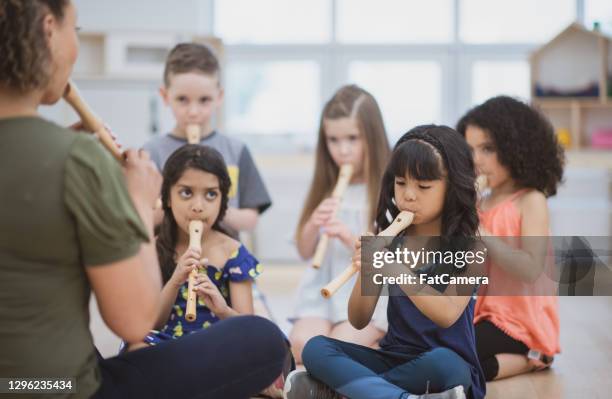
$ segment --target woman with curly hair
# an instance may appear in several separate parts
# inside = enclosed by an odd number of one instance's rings
[[[127,150],[122,168],[92,135],[72,131],[45,120],[37,113],[40,104],[53,104],[62,97],[78,53],[75,7],[70,0],[0,0],[0,321],[0,376],[19,379],[60,377],[73,380],[55,384],[63,390],[52,397],[95,398],[179,398],[201,397],[214,398],[247,397],[266,387],[280,374],[287,353],[282,332],[269,321],[251,316],[243,316],[221,321],[206,331],[195,333],[182,340],[105,359],[97,354],[89,328],[89,300],[93,290],[103,320],[115,334],[129,342],[138,342],[147,334],[157,318],[160,300],[161,278],[153,241],[153,206],[160,191],[161,177],[145,151]]]
[[[475,311],[476,334],[478,354],[487,380],[499,379],[549,367],[555,354],[560,352],[558,306],[557,299],[554,295],[504,296],[500,294],[515,295],[520,291],[526,293],[535,292],[534,288],[546,283],[545,267],[548,248],[549,216],[546,198],[555,195],[563,174],[564,154],[547,119],[536,110],[517,100],[504,96],[499,96],[473,108],[458,122],[457,130],[463,135],[472,149],[476,168],[479,174],[486,176],[490,190],[479,202],[480,231],[488,248],[488,255],[492,262],[489,271],[491,285],[479,293]],[[497,237],[520,237],[517,241],[520,250],[509,251],[506,243]],[[494,285],[501,282],[503,286],[496,294]]]

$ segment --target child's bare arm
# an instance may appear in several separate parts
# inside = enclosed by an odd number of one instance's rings
[[[543,271],[549,245],[549,240],[544,238],[549,236],[550,233],[548,208],[545,196],[540,191],[533,191],[524,195],[521,200],[522,223],[521,228],[522,235],[521,246],[530,257],[533,264],[532,277],[538,278]]]
[[[349,300],[348,311],[349,321],[354,328],[359,329],[363,329],[369,324],[376,307],[382,288],[381,286],[376,286],[377,291],[375,295],[364,296],[361,289],[362,285],[362,273],[369,274],[370,267],[362,268],[361,259],[361,236],[356,241],[355,246],[355,250],[352,261],[352,266],[359,272]],[[367,234],[372,236],[372,233]]]
[[[229,282],[230,297],[232,306],[230,307],[216,285],[210,280],[208,276],[201,274],[196,279],[195,289],[199,297],[201,297],[208,308],[221,320],[234,316],[250,314],[254,313],[252,293],[252,285],[251,281],[233,282]]]
[[[460,287],[463,294],[459,294],[457,285],[451,285],[447,286],[444,292],[440,292],[426,284],[414,283],[410,284],[402,284],[400,287],[404,293],[420,311],[424,315],[437,325],[443,328],[447,328],[453,325],[463,312],[468,304],[472,296],[466,293],[465,287]],[[411,271],[408,267],[390,264],[391,268],[396,267],[405,269],[401,273],[411,274],[416,277],[415,281],[419,281],[416,274]],[[398,276],[398,272],[394,270],[393,275]],[[468,291],[473,293],[473,290]]]
[[[405,284],[399,285],[402,290],[419,310],[424,315],[441,328],[447,328],[453,325],[463,313],[477,287],[475,284],[450,284],[444,287],[442,292],[426,283],[421,283],[421,278],[411,268],[401,264],[393,263],[384,267],[393,275],[398,276],[403,273],[414,276],[414,283]],[[475,258],[462,267],[462,271],[459,275],[467,278],[474,277],[478,278],[484,276],[484,264]],[[479,241],[470,251],[484,251],[484,245]]]
[[[309,221],[307,221],[302,228],[296,239],[296,246],[299,254],[301,258],[305,260],[311,258],[314,254],[318,240],[319,236],[319,228]]]
[[[523,195],[520,205],[522,217],[521,224],[521,238],[503,240],[492,236],[484,230],[483,238],[488,250],[488,255],[493,263],[507,272],[526,282],[534,282],[543,272],[549,242],[546,238],[549,234],[549,219],[546,199],[542,193],[535,191]],[[513,241],[512,244],[503,241]]]
[[[296,241],[298,252],[303,259],[309,259],[314,255],[319,238],[320,229],[328,222],[335,212],[339,204],[338,198],[327,198],[321,202],[303,226],[297,237]]]
[[[409,296],[417,308],[428,318],[437,325],[443,328],[447,328],[452,326],[462,314],[471,299],[471,296],[448,296],[439,294],[430,296],[423,294]]]
[[[352,249],[357,238],[351,231],[348,226],[338,219],[334,218],[327,223],[325,227],[325,233],[331,238],[337,238],[350,250]]]
[[[167,322],[171,312],[172,308],[176,301],[176,299],[180,285],[178,286],[172,283],[168,282],[163,286],[161,293],[160,304],[157,321],[154,326],[155,329],[161,329]]]
[[[379,286],[377,295],[370,295],[366,296],[362,295],[361,286],[361,273],[359,273],[349,300],[348,313],[349,321],[353,327],[360,330],[366,327],[370,322],[378,302],[381,290]]]
[[[239,282],[230,282],[230,296],[232,305],[230,309],[234,311],[237,315],[245,315],[254,314],[254,310],[252,290],[252,281],[250,280]]]

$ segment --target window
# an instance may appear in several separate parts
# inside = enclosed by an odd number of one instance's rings
[[[494,96],[501,95],[507,95],[519,98],[523,100],[529,100],[530,94],[529,80],[530,78],[529,66],[527,61],[478,61],[473,64],[472,71],[472,105],[479,104]]]
[[[338,41],[348,43],[435,43],[452,41],[453,25],[453,0],[430,0],[426,1],[404,0],[337,0],[337,27]]]
[[[254,133],[259,134],[309,134],[315,135],[318,124],[318,116],[321,104],[319,67],[315,61],[271,61],[267,62],[247,63],[239,62],[228,65],[226,80],[226,119],[227,129],[232,132],[242,134]]]
[[[225,43],[248,43],[255,44],[278,43],[320,43],[329,41],[331,37],[331,6],[330,0],[224,0],[215,2],[215,35],[221,37]]]
[[[227,91],[225,113],[225,126],[230,134],[308,135],[315,139],[320,111],[327,96],[344,83],[354,82],[371,91],[380,104],[390,137],[396,138],[409,128],[422,123],[452,124],[471,106],[495,95],[504,94],[530,100],[528,57],[537,47],[556,35],[576,18],[577,5],[584,5],[585,19],[612,23],[610,0],[431,0],[424,2],[413,0],[212,0],[214,4],[214,31],[223,41],[225,47]]]
[[[601,30],[609,34],[612,34],[612,3],[608,0],[585,0],[585,26],[590,29],[593,28],[594,22],[599,22]]]
[[[468,43],[540,43],[550,39],[574,20],[575,16],[575,0],[516,0],[512,1],[502,0],[461,0],[460,23],[460,36],[462,41]]]
[[[350,81],[360,85],[374,96],[382,111],[389,138],[392,144],[405,132],[416,125],[441,122],[441,69],[438,63],[426,61],[408,61],[376,62],[352,61],[349,66],[349,77]]]

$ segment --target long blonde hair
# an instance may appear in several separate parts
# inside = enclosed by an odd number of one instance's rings
[[[364,171],[368,195],[368,226],[372,229],[376,214],[376,207],[380,189],[381,181],[390,153],[390,149],[380,109],[375,99],[370,93],[356,85],[347,85],[340,88],[325,105],[321,115],[316,152],[315,169],[313,179],[299,221],[296,233],[298,240],[305,223],[322,200],[330,195],[336,183],[339,171],[339,166],[335,164],[327,147],[324,125],[324,120],[337,119],[348,117],[354,118],[366,143]]]

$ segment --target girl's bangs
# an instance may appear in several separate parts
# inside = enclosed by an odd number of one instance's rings
[[[443,179],[444,175],[441,169],[441,161],[430,145],[414,140],[409,140],[398,147],[393,153],[389,166],[389,170],[395,177],[403,177],[409,175],[412,179],[427,181]]]

